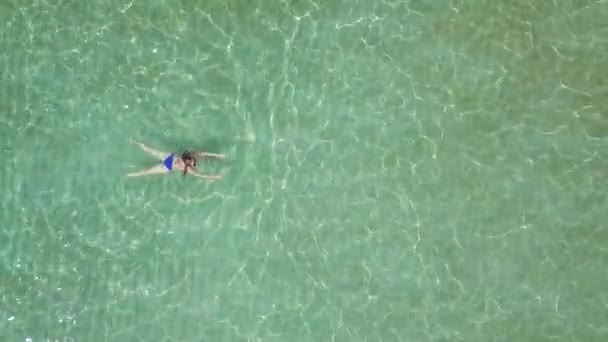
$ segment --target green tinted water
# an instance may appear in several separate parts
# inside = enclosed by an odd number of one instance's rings
[[[608,114],[608,4],[604,1],[379,1],[133,1],[12,1],[0,4],[0,128],[3,153],[0,228],[0,336],[3,341],[603,341],[608,338],[607,242]],[[179,175],[128,180],[124,174],[154,165],[154,161],[129,142],[132,136],[162,150],[200,149],[230,154],[230,171],[223,181],[211,184]],[[215,173],[223,164],[209,163],[202,170]]]

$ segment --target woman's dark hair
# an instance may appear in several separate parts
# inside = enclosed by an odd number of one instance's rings
[[[184,169],[183,174],[184,176],[188,173],[188,168],[194,168],[196,165],[196,158],[194,154],[188,151],[186,151],[181,154],[181,158],[184,163]]]

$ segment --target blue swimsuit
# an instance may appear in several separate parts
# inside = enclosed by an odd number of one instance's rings
[[[173,164],[174,154],[171,154],[165,158],[163,162],[163,165],[170,171],[172,170],[173,166]]]

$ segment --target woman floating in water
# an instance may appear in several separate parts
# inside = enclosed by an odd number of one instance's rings
[[[160,164],[146,170],[138,172],[130,173],[126,176],[131,177],[162,174],[166,174],[174,170],[178,170],[183,171],[183,175],[189,173],[195,176],[209,180],[217,180],[222,178],[222,175],[206,175],[198,173],[195,168],[196,166],[196,158],[199,157],[225,159],[228,157],[224,154],[216,154],[204,152],[194,152],[186,151],[180,154],[168,153],[155,150],[141,143],[133,142],[138,145],[146,152],[159,160]]]

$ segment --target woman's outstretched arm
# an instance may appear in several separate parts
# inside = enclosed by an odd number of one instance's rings
[[[195,155],[199,157],[206,157],[211,158],[226,159],[228,155],[224,154],[217,154],[205,152],[195,152]]]
[[[193,175],[197,177],[212,181],[218,180],[224,177],[223,176],[223,175],[216,174],[214,175],[210,175],[202,174],[197,171],[190,168],[188,172],[188,173]]]

